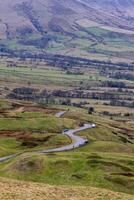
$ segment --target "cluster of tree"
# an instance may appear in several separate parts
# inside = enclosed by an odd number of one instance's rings
[[[69,75],[84,75],[84,72],[82,72],[79,70],[72,70],[74,71],[70,70],[67,70],[66,74],[67,73]]]
[[[86,101],[82,101],[78,103],[74,102],[73,101],[72,106],[82,108],[86,107],[84,106],[90,104]]]
[[[126,84],[124,82],[112,81],[102,81],[101,83],[101,87],[109,87],[112,88],[110,87],[117,88],[126,88]]]
[[[134,116],[133,113],[112,113],[108,111],[104,111],[99,114],[101,114],[106,116],[115,117],[125,116],[126,117],[133,117]]]
[[[12,50],[5,47],[4,46],[3,51],[3,56],[5,55],[4,53],[8,53],[11,57],[18,57],[22,59],[30,58],[31,59],[38,60],[42,60],[49,63],[54,66],[58,66],[63,68],[67,68],[76,66],[77,67],[82,66],[98,68],[102,68],[102,71],[106,72],[106,69],[120,69],[121,67],[122,71],[124,69],[128,69],[133,70],[134,65],[133,64],[121,63],[113,63],[110,61],[102,61],[89,59],[85,58],[68,56],[63,55],[55,54],[37,53],[36,54],[24,49],[18,50]],[[39,29],[42,27],[38,27]],[[42,32],[41,29],[40,32]],[[38,42],[41,43],[41,41]],[[46,42],[46,37],[45,40]],[[36,42],[35,40],[34,42]]]
[[[110,78],[121,79],[130,80],[134,81],[134,74],[130,73],[132,74],[128,73],[116,72],[117,73],[112,73],[114,74],[110,75]]]
[[[51,96],[46,90],[43,90],[41,93],[38,89],[27,87],[21,87],[23,88],[18,88],[12,89],[14,90],[10,93],[9,93],[7,97],[9,98],[21,100],[34,101],[36,101],[40,99],[47,98]]]
[[[127,107],[134,108],[134,101],[130,102],[126,101],[112,100],[110,102],[111,107],[112,106],[118,106]]]
[[[108,92],[96,92],[80,90],[67,90],[69,91],[64,90],[60,90],[48,91],[46,90],[40,91],[36,89],[27,87],[23,87],[21,88],[17,88],[12,91],[8,96],[10,98],[24,100],[34,100],[32,101],[39,99],[54,97],[70,98],[74,98],[91,99],[108,100],[114,100],[114,102],[118,101],[119,100],[123,100],[121,101],[128,100],[132,100],[132,98],[130,97],[125,97],[120,95],[116,93]]]
[[[39,91],[39,90],[32,88],[27,87],[23,87],[21,88],[17,88],[13,89],[13,91],[11,92],[18,94],[23,94],[21,95],[26,94],[34,94]]]
[[[126,97],[119,95],[121,94],[113,93],[112,91],[106,92],[99,92],[79,90],[67,90],[69,91],[61,90],[55,90],[52,92],[52,96],[61,97],[72,98],[76,98],[91,99],[106,100],[132,100],[132,98],[131,97],[127,97],[126,95]]]

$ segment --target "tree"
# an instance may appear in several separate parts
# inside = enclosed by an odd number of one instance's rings
[[[89,107],[88,110],[88,114],[92,114],[94,111],[94,107]]]

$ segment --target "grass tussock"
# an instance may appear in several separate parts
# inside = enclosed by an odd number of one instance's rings
[[[21,174],[34,173],[40,173],[43,169],[45,166],[45,159],[42,157],[32,156],[34,157],[26,156],[19,156],[21,157],[17,159],[12,163],[10,164],[6,170],[10,173],[14,174],[23,173]]]

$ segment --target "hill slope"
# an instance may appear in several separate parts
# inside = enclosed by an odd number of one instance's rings
[[[96,1],[90,0],[70,0],[66,1],[62,0],[16,0],[14,1],[10,0],[1,1],[0,14],[0,39],[1,37],[0,45],[2,53],[6,49],[21,50],[28,50],[34,52],[39,52],[39,50],[44,50],[49,53],[72,54],[76,56],[84,56],[88,57],[93,54],[104,56],[111,56],[121,58],[132,58],[134,53],[133,51],[134,43],[133,35],[134,35],[134,0],[113,0],[115,1],[107,0]],[[115,40],[117,44],[112,45]]]
[[[5,1],[1,3],[0,13],[1,23],[1,31],[5,24],[5,31],[6,37],[12,36],[12,34],[17,32],[19,28],[29,27],[34,31],[36,31],[42,34],[47,30],[53,30],[66,31],[70,32],[81,28],[77,25],[76,21],[84,18],[105,24],[123,28],[133,30],[134,20],[134,15],[132,11],[134,10],[134,1],[132,0],[119,1],[117,0],[113,1],[109,0],[110,1],[102,0],[104,1],[81,0],[70,0],[66,2],[62,0],[58,1],[59,0],[52,0],[46,1],[40,0],[34,1],[36,0],[29,0],[25,1],[21,0],[17,0],[13,1],[9,0],[5,0]]]
[[[105,200],[109,199],[110,200],[120,200],[118,199],[127,200],[132,200],[133,196],[120,193],[115,193],[104,189],[100,189],[88,187],[58,187],[41,184],[28,182],[24,182],[14,181],[7,179],[2,179],[1,177],[0,182],[0,198],[4,200],[8,199],[13,200],[19,200],[17,199],[23,200],[27,199],[32,200],[37,200],[35,199],[42,200],[53,200],[58,199],[67,200],[71,199],[76,200],[87,200],[92,199],[97,200],[101,199]]]

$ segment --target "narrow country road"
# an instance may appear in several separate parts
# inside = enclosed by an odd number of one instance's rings
[[[48,153],[61,152],[71,150],[79,147],[85,145],[88,141],[88,140],[76,135],[75,134],[81,131],[88,129],[94,128],[97,126],[94,124],[83,124],[85,125],[77,129],[68,130],[63,132],[62,134],[66,135],[71,139],[72,143],[69,145],[57,148],[45,150],[41,151],[41,153]],[[62,111],[58,113],[55,116],[59,118],[63,116],[67,111]]]
[[[79,147],[85,145],[88,141],[88,140],[83,138],[79,136],[74,135],[79,132],[87,129],[93,128],[96,126],[93,124],[85,124],[84,126],[77,129],[74,129],[63,132],[63,134],[67,135],[72,141],[73,142],[69,145],[53,149],[52,149],[41,151],[43,153],[48,153],[57,152],[61,152],[71,150]]]
[[[52,149],[45,150],[39,151],[37,152],[41,153],[50,153],[59,152],[68,151],[79,147],[85,145],[88,141],[88,140],[76,135],[75,134],[81,131],[88,129],[94,128],[97,126],[94,124],[83,124],[85,125],[81,127],[76,129],[67,130],[63,131],[62,135],[63,134],[66,135],[71,139],[72,143],[66,146],[61,147]],[[15,157],[21,154],[20,152],[19,154],[15,154],[8,156],[0,158],[0,162],[3,162]],[[57,113],[54,116],[59,118],[63,116],[67,111],[61,111]]]
[[[60,118],[61,117],[68,111],[61,111],[57,113],[56,112],[55,117],[56,117]]]
[[[17,156],[15,155],[17,154],[14,154],[12,155],[0,158],[0,162],[2,162],[10,159]]]
[[[17,154],[13,154],[8,156],[2,157],[0,158],[0,162],[3,162],[10,159],[15,157],[21,154],[22,153],[15,153]]]

